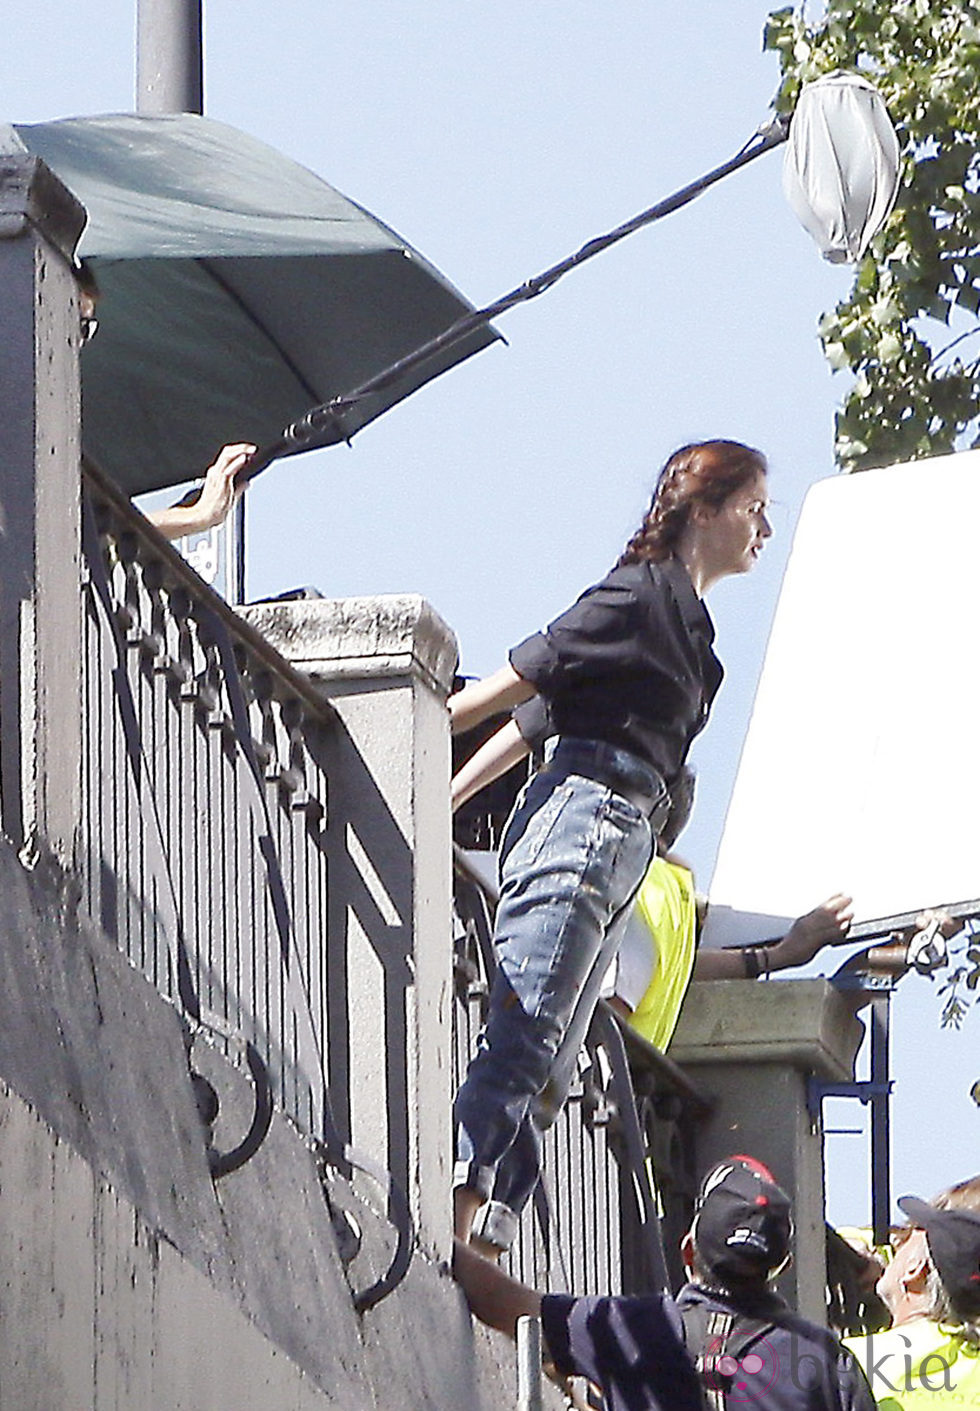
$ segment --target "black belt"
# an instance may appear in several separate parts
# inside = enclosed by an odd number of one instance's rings
[[[625,779],[620,771],[603,767],[602,762],[587,751],[562,750],[558,749],[554,758],[544,766],[544,772],[577,773],[602,785],[626,799],[649,819],[654,832],[659,832],[667,818],[670,808],[670,800],[663,782],[655,793],[652,780],[650,789]]]
[[[652,798],[649,792],[623,782],[615,777],[597,777],[593,773],[587,777],[592,777],[631,803],[648,818],[654,833],[659,833],[667,818],[670,808],[670,798],[663,792]]]

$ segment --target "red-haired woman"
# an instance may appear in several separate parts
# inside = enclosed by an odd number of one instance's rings
[[[760,453],[737,442],[718,440],[687,446],[673,454],[661,472],[649,511],[614,570],[546,629],[512,649],[508,665],[483,681],[469,684],[449,700],[454,731],[462,731],[539,693],[546,699],[558,735],[549,757],[521,793],[501,845],[501,891],[494,932],[498,967],[486,1028],[455,1102],[457,1153],[454,1200],[456,1235],[494,1251],[509,1247],[540,1170],[540,1129],[563,1105],[571,1064],[590,1022],[607,966],[616,952],[632,899],[648,867],[667,802],[667,784],[681,769],[693,738],[703,727],[723,673],[712,649],[713,627],[701,597],[720,578],[750,570],[768,537],[766,461]]]

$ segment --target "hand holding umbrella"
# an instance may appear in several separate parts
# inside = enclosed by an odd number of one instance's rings
[[[246,479],[242,478],[257,448],[252,443],[237,443],[223,447],[207,471],[202,485],[193,489],[170,508],[148,512],[147,517],[164,537],[171,540],[206,531],[222,523],[244,493]]]

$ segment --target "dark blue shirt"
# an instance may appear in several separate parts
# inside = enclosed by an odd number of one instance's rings
[[[693,1366],[699,1348],[686,1348],[681,1309],[700,1306],[712,1311],[740,1313],[762,1322],[763,1331],[743,1349],[724,1396],[730,1411],[876,1411],[874,1399],[861,1369],[832,1333],[794,1313],[777,1295],[767,1293],[751,1306],[737,1304],[689,1283],[675,1301],[664,1295],[577,1298],[550,1294],[542,1298],[542,1325],[549,1352],[560,1374],[585,1376],[601,1388],[608,1411],[704,1411],[700,1379]]]
[[[678,1308],[697,1306],[713,1311],[739,1313],[772,1324],[743,1350],[727,1396],[727,1405],[740,1411],[875,1411],[875,1401],[861,1368],[832,1332],[799,1316],[774,1292],[764,1292],[755,1302],[734,1301],[690,1283],[678,1294]]]

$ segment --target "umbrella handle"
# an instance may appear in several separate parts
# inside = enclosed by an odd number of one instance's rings
[[[314,448],[317,443],[310,441],[310,432],[314,429],[309,423],[309,415],[290,425],[279,439],[260,448],[248,458],[245,464],[234,477],[234,487],[244,486],[276,460],[299,454]],[[331,442],[350,439],[344,432],[339,417],[332,415],[331,420],[338,433]],[[194,503],[200,492],[196,491],[194,500],[187,502]],[[323,407],[313,409],[322,412]]]
[[[290,447],[284,437],[280,440],[260,449],[252,455],[235,475],[233,482],[236,489],[249,483],[252,478],[266,468],[275,460],[308,448],[304,446]],[[188,508],[198,504],[203,491],[203,484],[194,486],[175,502],[174,508]]]

